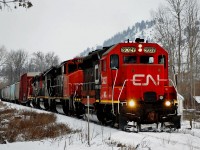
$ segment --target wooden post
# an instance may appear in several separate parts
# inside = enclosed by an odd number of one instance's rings
[[[90,115],[89,110],[89,96],[87,96],[87,100],[88,110],[88,118],[87,116],[88,120],[88,146],[90,146],[90,133],[89,120],[89,113]]]

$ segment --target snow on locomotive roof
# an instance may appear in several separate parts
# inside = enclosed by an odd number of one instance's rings
[[[35,76],[40,74],[40,72],[29,72],[28,71],[27,76]]]

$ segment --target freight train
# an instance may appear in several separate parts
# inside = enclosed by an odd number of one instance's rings
[[[84,116],[92,118],[95,118],[103,124],[111,124],[116,126],[122,130],[126,130],[131,122],[136,131],[140,131],[143,124],[160,124],[162,127],[167,124],[172,128],[176,129],[180,129],[180,116],[177,110],[178,106],[177,97],[177,91],[175,86],[168,76],[168,52],[156,43],[143,42],[145,40],[137,38],[134,42],[128,40],[124,42],[90,52],[87,56],[74,58],[63,62],[58,66],[53,66],[44,72],[40,73],[35,72],[22,75],[20,81],[14,84],[1,89],[1,99],[13,101],[23,104],[30,105],[37,108],[54,111],[68,115],[74,115],[81,119]],[[90,115],[85,111],[89,109]]]

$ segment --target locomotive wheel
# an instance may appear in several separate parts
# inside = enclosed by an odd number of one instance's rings
[[[63,103],[63,110],[64,112],[68,117],[69,113],[69,100],[63,100],[62,105]]]
[[[127,117],[125,115],[125,107],[124,109],[122,105],[120,109],[119,120],[119,129],[123,130],[121,131],[126,131],[127,123]]]
[[[49,110],[49,106],[48,99],[43,99],[44,103],[45,110]]]
[[[31,105],[35,108],[37,108],[36,99],[37,98],[34,98],[31,103],[33,104]]]
[[[40,99],[38,98],[36,98],[36,108],[41,109],[40,104]]]
[[[75,108],[74,103],[73,96],[71,96],[68,102],[69,109],[68,114],[69,116],[73,116],[75,112],[74,113],[75,110],[74,106]]]
[[[119,129],[122,129],[120,130],[125,131],[126,129],[127,123],[127,119],[122,112],[121,114],[120,112],[119,117]]]
[[[19,101],[17,100],[14,101],[16,102],[14,103],[19,104]]]
[[[56,104],[55,100],[51,99],[50,102],[50,111],[55,112],[56,112]]]
[[[105,116],[102,110],[100,109],[101,110],[97,110],[97,117],[100,122],[104,125],[106,124],[106,121]]]
[[[83,119],[83,115],[85,111],[84,109],[84,105],[80,103],[75,103],[75,109],[77,118],[81,119],[82,117]]]
[[[138,121],[137,124],[137,128],[136,132],[140,132],[141,130],[141,125]]]
[[[24,104],[28,107],[31,107],[31,101],[33,100],[29,100]]]
[[[173,125],[174,123],[174,128],[179,129],[180,129],[181,125],[181,116],[173,116],[172,119]]]
[[[96,108],[98,108],[97,111],[97,117],[100,122],[104,125],[110,125],[115,124],[113,122],[114,118],[111,113],[109,109],[110,108],[104,105],[100,105]]]

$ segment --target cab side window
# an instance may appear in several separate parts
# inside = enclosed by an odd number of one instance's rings
[[[77,65],[75,64],[68,64],[68,73],[72,73],[72,72],[76,71],[77,67]]]
[[[117,68],[118,70],[119,66],[119,56],[116,54],[114,54],[110,56],[110,68],[112,69],[116,69]]]
[[[164,67],[166,67],[166,65],[165,60],[166,60],[164,55],[159,55],[158,58],[158,64],[164,64]]]

